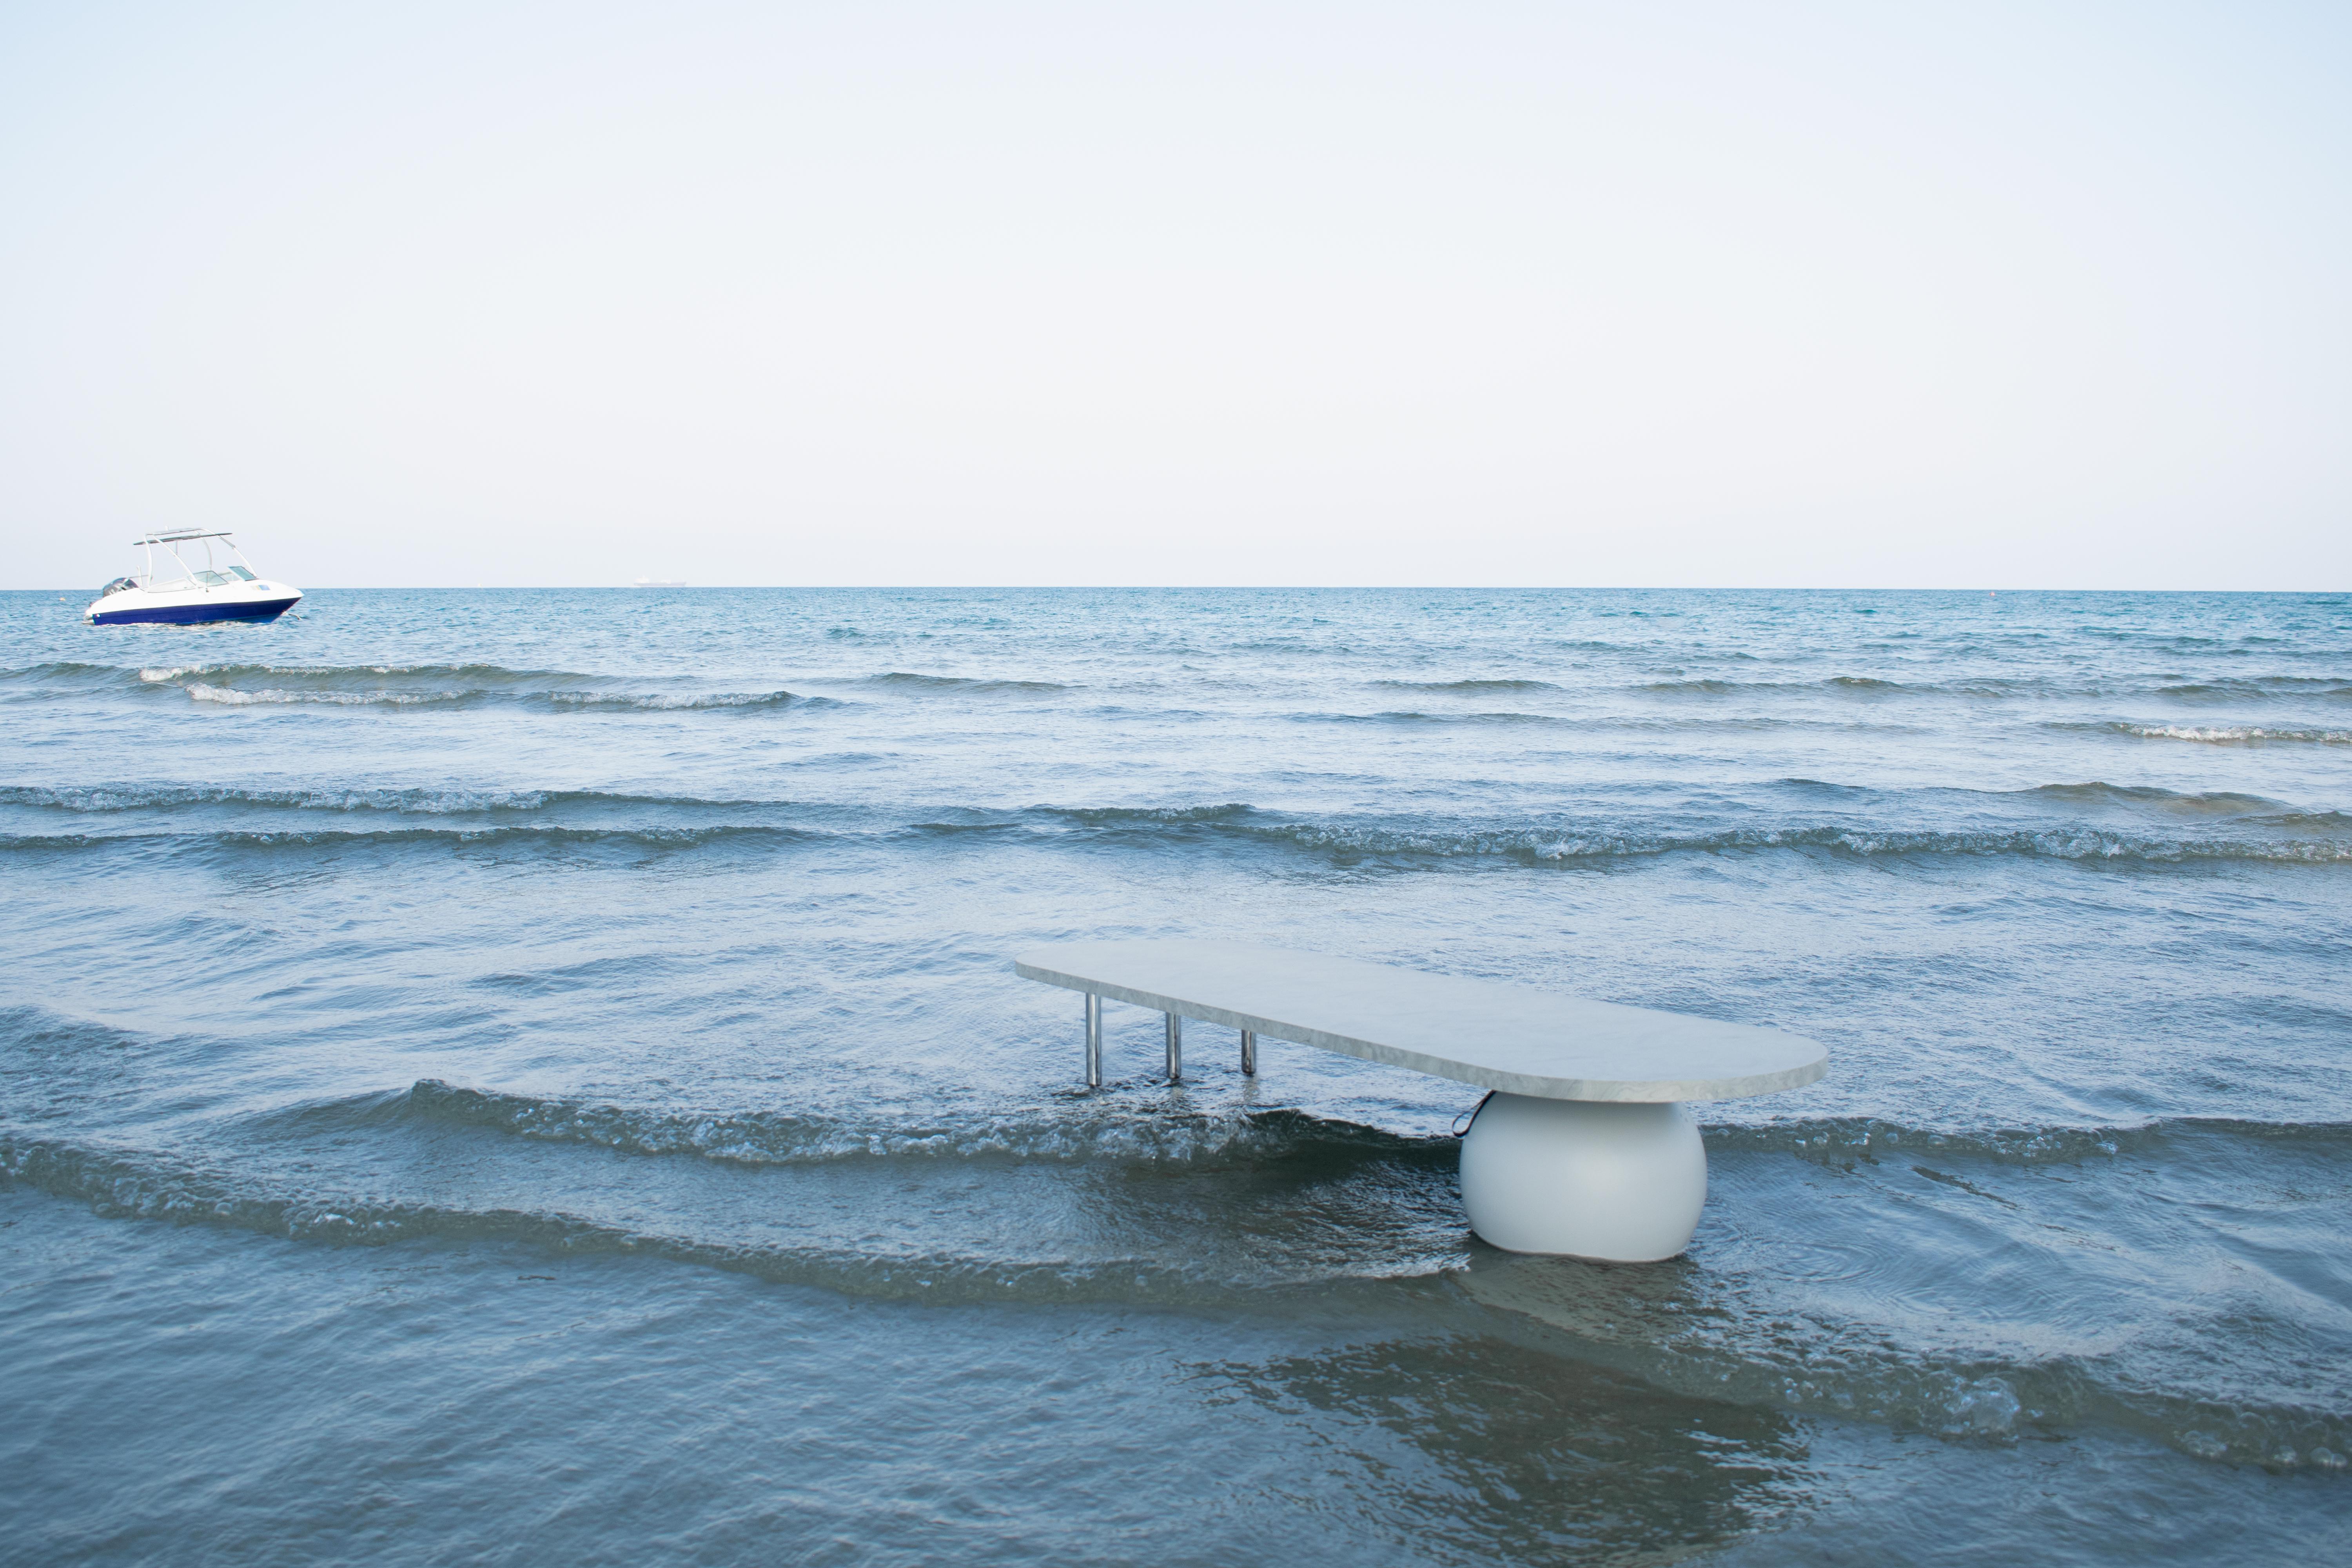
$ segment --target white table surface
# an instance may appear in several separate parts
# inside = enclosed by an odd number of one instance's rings
[[[1513,984],[1434,973],[1339,957],[1223,941],[1156,940],[1057,944],[1020,953],[1013,967],[1025,978],[1510,1093],[1560,1100],[1642,1102],[1726,1100],[1801,1087],[1824,1076],[1828,1052],[1813,1041],[1779,1030],[1591,1000]]]

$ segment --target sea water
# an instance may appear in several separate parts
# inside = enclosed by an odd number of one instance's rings
[[[0,1558],[12,1563],[702,1563],[2273,1562],[2343,1555],[2352,1518],[2352,596],[1688,591],[320,591],[273,626],[89,629],[77,592],[0,596]],[[1467,1234],[1454,1177],[1467,1087],[1270,1040],[1246,1080],[1230,1032],[1192,1026],[1181,1084],[1163,1082],[1158,1016],[1110,1005],[1106,1085],[1083,1091],[1079,997],[1014,978],[1011,955],[1055,940],[1234,937],[1793,1030],[1828,1045],[1831,1074],[1808,1089],[1704,1107],[1712,1195],[1687,1257],[1638,1267],[1501,1254]]]

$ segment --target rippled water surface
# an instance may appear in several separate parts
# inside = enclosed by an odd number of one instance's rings
[[[2251,1562],[2338,1557],[2352,1527],[2352,597],[1629,592],[320,592],[268,627],[88,629],[76,595],[0,595],[0,1560],[31,1562]],[[1450,1129],[1474,1090],[1276,1041],[1244,1081],[1229,1036],[1195,1026],[1182,1086],[1160,1080],[1158,1016],[1112,1005],[1107,1087],[1082,1092],[1076,998],[1013,978],[1009,955],[1041,941],[1155,934],[1253,939],[1794,1029],[1831,1047],[1831,1077],[1803,1091],[1706,1107],[1712,1197],[1685,1258],[1622,1268],[1498,1254],[1465,1230]]]

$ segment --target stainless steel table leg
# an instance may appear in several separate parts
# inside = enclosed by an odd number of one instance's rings
[[[1180,1016],[1171,1012],[1165,1015],[1165,1045],[1167,1078],[1171,1084],[1181,1081],[1181,1021]]]
[[[1102,1007],[1100,995],[1088,992],[1085,997],[1086,1068],[1087,1087],[1098,1089],[1102,1080]]]
[[[1242,1070],[1244,1075],[1254,1077],[1256,1072],[1256,1037],[1254,1032],[1244,1029],[1240,1032],[1241,1058]]]

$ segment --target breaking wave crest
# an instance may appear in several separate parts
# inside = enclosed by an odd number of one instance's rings
[[[1451,1139],[1412,1140],[1374,1129],[1276,1109],[1217,1116],[1113,1109],[1085,1115],[1044,1110],[924,1121],[851,1122],[781,1111],[687,1114],[475,1089],[430,1079],[415,1083],[404,1098],[404,1113],[533,1138],[594,1144],[647,1155],[684,1154],[742,1164],[791,1164],[866,1158],[974,1159],[1202,1165],[1303,1155],[1388,1157],[1451,1150]]]
[[[2352,745],[2352,730],[2242,725],[2206,726],[2116,722],[2089,728],[2143,739],[2177,741],[2220,745],[2301,744]]]
[[[1412,1137],[1282,1108],[1214,1114],[1120,1106],[1045,1107],[938,1120],[850,1121],[784,1111],[672,1111],[475,1089],[424,1079],[397,1099],[397,1113],[553,1141],[586,1143],[646,1155],[684,1155],[744,1164],[795,1164],[854,1159],[975,1159],[1218,1166],[1298,1156],[1389,1159],[1451,1158],[1451,1136]],[[2155,1151],[2169,1138],[2201,1135],[2352,1150],[2352,1124],[2263,1123],[2220,1118],[2170,1118],[2131,1126],[1969,1130],[1921,1128],[1870,1117],[1704,1125],[1710,1150],[1717,1153],[1787,1153],[1813,1163],[1925,1155],[2025,1166],[2081,1163]]]
[[[980,1159],[1214,1166],[1297,1156],[1394,1159],[1451,1156],[1452,1137],[1412,1137],[1281,1108],[1217,1115],[1136,1108],[1037,1109],[933,1121],[854,1121],[782,1111],[712,1111],[690,1114],[473,1089],[425,1079],[400,1097],[399,1113],[548,1140],[588,1143],[648,1155],[679,1154],[747,1164],[791,1164],[864,1158]],[[2012,1165],[2074,1164],[2156,1151],[2169,1138],[2206,1135],[2352,1151],[2352,1124],[2264,1123],[2221,1118],[2170,1118],[2131,1126],[1960,1130],[1914,1127],[1880,1119],[1857,1117],[1705,1125],[1710,1149],[1718,1154],[1780,1152],[1814,1162],[1931,1155]]]

